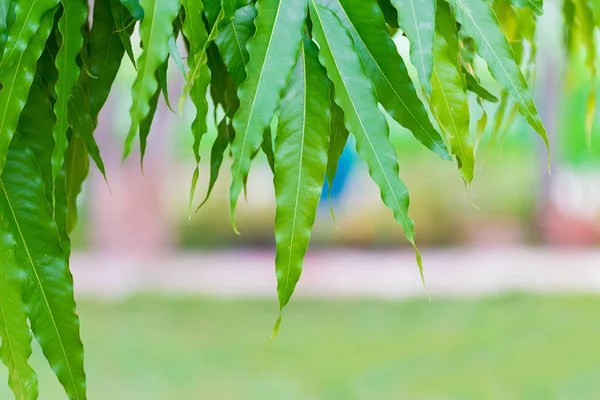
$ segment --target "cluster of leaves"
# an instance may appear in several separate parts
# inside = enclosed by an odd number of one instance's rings
[[[536,17],[542,13],[541,0],[95,0],[91,7],[86,0],[0,0],[0,223],[0,356],[9,369],[9,383],[17,399],[35,399],[38,394],[36,374],[28,363],[34,336],[70,399],[86,399],[83,352],[69,266],[70,244],[68,236],[77,219],[76,200],[89,170],[90,157],[102,174],[106,173],[93,131],[125,54],[135,66],[138,73],[132,87],[131,126],[125,142],[125,157],[138,137],[142,159],[161,91],[168,105],[167,68],[171,58],[186,77],[181,102],[189,97],[197,112],[191,127],[196,164],[190,197],[190,211],[199,174],[200,144],[207,132],[208,96],[213,100],[218,133],[210,154],[210,184],[202,206],[209,197],[226,154],[232,158],[230,198],[232,226],[237,203],[256,154],[263,150],[274,173],[276,200],[276,269],[280,307],[286,306],[298,282],[324,180],[333,181],[339,157],[351,133],[356,140],[357,151],[409,242],[415,245],[414,224],[408,215],[409,195],[401,179],[395,151],[390,142],[387,114],[407,129],[425,146],[445,160],[455,160],[467,186],[473,179],[476,144],[487,123],[486,109],[471,135],[469,95],[480,101],[500,102],[493,129],[500,132],[519,112],[547,143],[547,136],[526,83],[534,73]],[[586,47],[590,69],[595,72],[594,10],[586,0],[564,0],[567,43],[576,35]],[[476,69],[476,56],[483,60],[502,90],[499,99],[481,86]],[[402,33],[410,43],[410,60],[402,60],[392,37]],[[137,26],[142,53],[136,60],[132,44]],[[417,70],[418,81],[411,80],[406,63],[410,61]],[[275,115],[278,122],[275,134],[270,127]],[[185,48],[186,59],[179,54],[178,43]],[[422,261],[415,246],[419,268]]]

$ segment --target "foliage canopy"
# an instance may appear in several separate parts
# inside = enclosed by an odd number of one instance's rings
[[[492,130],[499,133],[520,113],[548,145],[547,135],[527,85],[534,77],[536,18],[542,14],[542,0],[95,0],[92,7],[84,0],[0,0],[0,222],[0,355],[9,370],[9,384],[17,399],[35,399],[38,395],[36,374],[28,363],[34,336],[70,399],[86,399],[83,353],[69,264],[70,246],[69,234],[77,220],[76,200],[89,171],[89,157],[104,176],[106,171],[93,132],[125,54],[138,71],[131,92],[130,127],[123,150],[126,158],[138,137],[142,161],[151,125],[162,92],[168,105],[167,70],[170,58],[186,77],[180,105],[189,97],[197,112],[191,126],[196,167],[191,182],[190,211],[195,205],[195,191],[199,175],[200,145],[207,131],[208,97],[213,102],[218,133],[210,154],[210,184],[203,204],[208,200],[226,154],[231,155],[231,222],[235,230],[235,208],[257,153],[263,150],[274,173],[276,200],[276,269],[280,310],[288,303],[299,279],[324,181],[332,182],[341,152],[351,134],[383,201],[415,248],[419,269],[422,261],[415,244],[414,225],[408,214],[409,194],[401,178],[395,151],[390,141],[387,115],[409,130],[419,142],[445,160],[454,160],[467,186],[473,181],[476,147],[488,122],[483,102],[500,102]],[[595,32],[600,0],[563,0],[565,45],[569,50],[580,43],[587,54],[587,66],[595,77]],[[498,97],[481,85],[481,59],[502,90]],[[402,33],[410,43],[410,60],[402,59],[392,38]],[[473,111],[468,98],[475,97],[484,112],[475,129],[470,128]],[[136,28],[141,40],[142,54],[136,59],[132,44]],[[592,92],[588,104],[588,123],[590,127],[595,100]],[[416,68],[418,80],[409,77],[409,62]],[[277,132],[271,132],[271,121],[277,115]],[[185,48],[186,61],[179,53],[178,43]]]

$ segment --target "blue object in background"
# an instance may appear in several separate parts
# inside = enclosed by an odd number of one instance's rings
[[[331,202],[337,202],[341,198],[353,165],[355,157],[355,155],[353,147],[349,142],[344,149],[339,159],[336,174],[333,181],[331,189]],[[321,197],[321,202],[326,202],[329,192],[329,185],[326,178]]]

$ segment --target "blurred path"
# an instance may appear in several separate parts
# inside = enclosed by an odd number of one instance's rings
[[[116,257],[97,253],[75,254],[71,261],[78,296],[106,298],[120,297],[141,293],[156,293],[182,295],[199,295],[225,297],[259,297],[276,298],[275,287],[274,254],[267,251],[234,251],[210,253],[181,253],[154,259]],[[600,250],[571,250],[496,248],[482,249],[425,250],[423,256],[428,291],[432,298],[439,296],[447,297],[476,296],[512,291],[547,292],[581,292],[600,293]],[[408,252],[334,250],[310,252],[304,264],[304,273],[297,290],[298,296],[397,298],[426,296],[413,255]]]

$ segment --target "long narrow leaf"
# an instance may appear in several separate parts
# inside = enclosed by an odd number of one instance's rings
[[[431,106],[440,126],[445,133],[464,180],[469,185],[473,179],[474,161],[474,155],[470,140],[469,128],[470,118],[469,107],[466,90],[466,81],[460,69],[459,62],[458,32],[449,5],[442,0],[438,0],[436,20],[436,35],[434,45],[434,63],[432,77]]]
[[[303,260],[307,250],[318,204],[321,194],[327,162],[330,117],[328,80],[325,69],[318,62],[318,49],[312,41],[306,38],[303,42],[298,62],[292,74],[285,96],[281,101],[275,148],[275,166],[274,183],[277,207],[275,221],[276,253],[276,269],[280,310],[288,303],[291,297],[302,272]]]
[[[208,113],[208,103],[206,98],[206,94],[211,78],[210,71],[206,63],[208,57],[201,57],[200,54],[206,51],[208,36],[203,19],[203,9],[202,5],[195,4],[190,0],[183,0],[182,4],[186,14],[186,17],[182,26],[183,33],[189,44],[189,52],[187,60],[188,66],[190,70],[200,69],[200,77],[194,82],[190,93],[190,97],[196,109],[196,114],[191,127],[194,140],[193,144],[193,148],[196,164],[192,179],[192,183],[190,192],[189,211],[191,213],[192,205],[199,174],[200,150],[201,141],[207,130],[206,118]]]
[[[56,122],[53,133],[55,143],[52,155],[52,175],[55,182],[62,168],[64,161],[64,154],[68,145],[67,132],[69,128],[68,113],[68,104],[72,96],[73,89],[77,82],[80,72],[76,59],[83,46],[82,26],[87,22],[87,3],[83,0],[61,0],[63,7],[63,13],[57,25],[62,37],[62,43],[56,58],[56,65],[58,72],[58,80],[56,84],[57,99],[53,109],[56,116]]]

